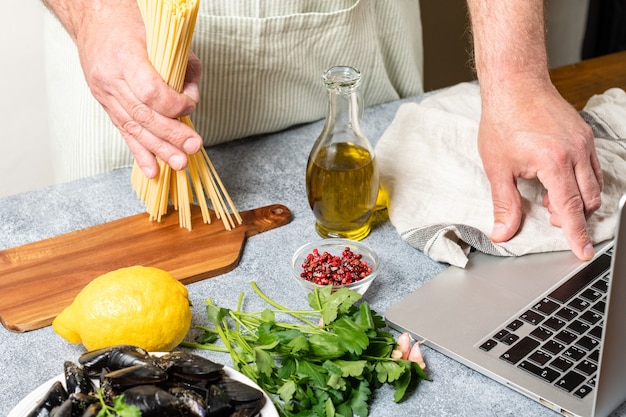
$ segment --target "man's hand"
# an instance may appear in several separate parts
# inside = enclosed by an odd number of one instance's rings
[[[552,84],[548,72],[544,33],[544,0],[529,0],[518,2],[504,2],[497,0],[468,0],[473,34],[476,69],[481,90],[482,110],[478,136],[478,147],[491,188],[494,211],[494,226],[491,238],[497,242],[507,241],[519,230],[522,219],[521,197],[516,183],[517,178],[538,179],[546,189],[542,204],[549,210],[551,225],[562,227],[566,239],[575,255],[584,260],[592,259],[594,252],[586,225],[587,218],[600,207],[603,184],[602,173],[596,153],[591,129],[576,112],[558,93]]]
[[[152,178],[159,174],[155,154],[173,168],[179,170],[187,166],[187,154],[197,152],[202,145],[202,139],[193,129],[176,119],[191,114],[199,100],[200,60],[194,55],[190,55],[186,81],[183,93],[179,93],[167,85],[149,61],[146,48],[146,39],[144,23],[135,0],[116,0],[104,2],[96,0],[77,0],[70,2],[48,0],[47,3],[61,21],[76,44],[85,77],[93,95],[101,104],[114,124],[120,131],[137,162],[147,177]]]
[[[516,84],[524,87],[511,94],[493,94],[483,107],[478,140],[479,150],[487,176],[491,184],[491,191],[494,208],[494,227],[491,238],[496,242],[508,241],[519,229],[522,217],[521,197],[516,185],[516,178],[538,178],[546,189],[542,203],[549,210],[551,224],[562,228],[569,245],[577,257],[586,260],[593,258],[594,251],[586,226],[586,219],[601,206],[602,174],[594,146],[594,139],[590,128],[570,105],[562,99],[550,83],[533,89],[528,81]]]

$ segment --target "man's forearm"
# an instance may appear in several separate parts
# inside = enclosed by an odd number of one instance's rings
[[[79,43],[79,38],[84,29],[89,32],[89,28],[82,28],[83,24],[89,24],[93,19],[102,20],[113,17],[112,21],[115,21],[114,15],[135,15],[139,16],[139,11],[136,0],[110,0],[106,1],[98,0],[42,0],[42,2],[59,20],[65,28],[75,43]]]
[[[527,79],[533,79],[544,82],[549,80],[545,42],[544,7],[543,0],[526,0],[522,1],[506,0],[468,0],[468,4],[472,25],[476,71],[480,82],[488,90],[497,86],[503,86],[520,78]]]

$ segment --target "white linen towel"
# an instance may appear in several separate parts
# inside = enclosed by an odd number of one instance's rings
[[[491,255],[516,256],[532,253],[565,250],[569,248],[561,229],[550,225],[548,211],[542,206],[543,186],[536,180],[517,180],[523,203],[523,221],[520,231],[510,241],[496,244],[489,237],[493,224],[492,203],[489,184],[477,150],[477,134],[480,115],[480,102],[479,87],[474,83],[461,83],[430,96],[419,103],[406,103],[400,107],[394,119],[378,141],[375,151],[381,174],[381,184],[389,194],[389,219],[404,241],[438,261],[465,268],[471,247]],[[612,238],[615,230],[616,210],[620,196],[626,192],[626,93],[620,89],[614,88],[590,99],[581,115],[591,125],[596,141],[597,152],[604,174],[605,188],[602,194],[602,207],[589,219],[588,228],[594,244]]]

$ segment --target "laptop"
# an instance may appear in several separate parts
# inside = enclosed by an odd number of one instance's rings
[[[597,417],[607,416],[626,400],[626,280],[626,195],[620,200],[616,235],[612,241],[596,245],[596,255],[591,262],[580,261],[569,251],[535,254],[518,257],[497,257],[473,252],[466,268],[450,267],[392,306],[384,313],[389,326],[403,332],[409,332],[415,340],[423,340],[426,345],[566,416]]]

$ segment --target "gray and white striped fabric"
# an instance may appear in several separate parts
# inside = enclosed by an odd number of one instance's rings
[[[421,22],[418,0],[267,0],[263,1],[237,0],[221,1],[203,0],[201,4],[192,47],[203,63],[201,90],[202,100],[192,118],[196,128],[208,146],[239,138],[280,130],[296,124],[310,122],[324,117],[327,99],[321,81],[322,72],[335,65],[348,65],[358,68],[363,73],[362,94],[366,106],[418,94],[423,91],[422,75],[423,69]],[[103,172],[132,164],[132,158],[119,134],[86,87],[74,46],[54,18],[50,17],[47,22],[47,65],[51,139],[57,181],[65,181]]]

